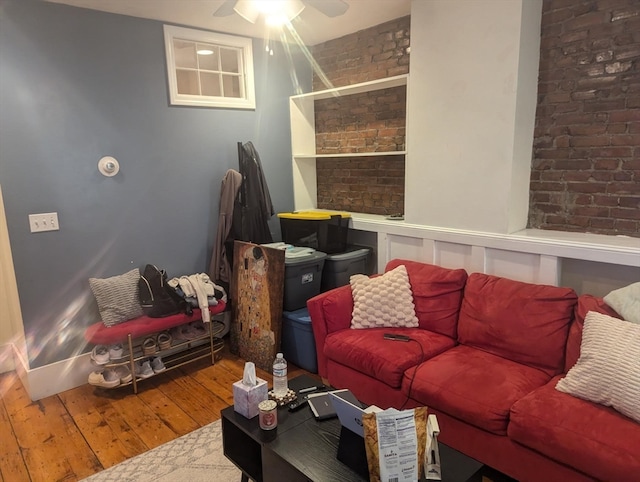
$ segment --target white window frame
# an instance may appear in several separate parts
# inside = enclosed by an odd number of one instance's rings
[[[256,109],[252,46],[252,40],[247,38],[168,25],[164,25],[164,33],[170,101],[171,105],[181,105],[241,109]],[[229,47],[242,50],[241,58],[240,74],[244,81],[244,97],[230,97],[181,94],[178,91],[177,74],[174,50],[174,39],[213,44],[220,47]]]

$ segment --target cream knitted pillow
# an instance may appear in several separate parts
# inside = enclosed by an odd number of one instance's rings
[[[350,281],[354,303],[351,326],[352,329],[359,329],[379,327],[418,327],[418,319],[415,313],[415,309],[411,287],[405,265],[401,265],[379,277],[370,278],[360,274],[351,276]]]
[[[608,316],[594,311],[589,311],[585,318],[579,359],[563,379],[559,379],[555,389],[586,400],[610,407],[640,423],[640,325]]]

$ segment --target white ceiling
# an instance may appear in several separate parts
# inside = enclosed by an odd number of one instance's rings
[[[268,30],[264,23],[259,21],[254,25],[236,14],[226,17],[216,17],[212,14],[223,4],[225,0],[47,0],[47,1],[114,13],[157,20],[169,23],[246,36],[261,38],[279,38],[279,33]],[[298,34],[306,45],[314,45],[383,23],[410,14],[411,0],[345,0],[350,6],[344,15],[331,18],[324,15],[314,8],[307,6],[293,24]]]

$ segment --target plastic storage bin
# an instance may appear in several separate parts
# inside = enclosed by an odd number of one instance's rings
[[[371,248],[359,246],[349,246],[345,252],[331,255],[327,255],[323,270],[321,285],[321,291],[326,291],[341,286],[349,284],[351,275],[358,274],[365,274],[370,275],[369,264],[369,259],[371,252]]]
[[[303,246],[310,247],[328,254],[343,252],[347,246],[347,239],[350,214],[342,212],[322,211],[300,211],[289,213],[279,213],[280,223],[283,242],[296,246]]]
[[[282,336],[282,351],[286,359],[301,368],[313,373],[317,373],[317,359],[315,342],[312,329],[310,316],[306,307],[295,311],[287,311],[283,312]]]
[[[303,250],[296,248],[285,250],[285,273],[283,307],[284,311],[294,311],[306,307],[306,301],[310,298],[320,293],[323,268],[326,254],[322,252],[309,249]]]

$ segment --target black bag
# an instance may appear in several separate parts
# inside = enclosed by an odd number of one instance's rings
[[[157,318],[163,317],[179,313],[183,313],[192,314],[192,307],[172,288],[167,283],[167,276],[165,271],[158,269],[155,265],[147,264],[139,280],[139,297],[141,306],[143,311],[147,316]]]

